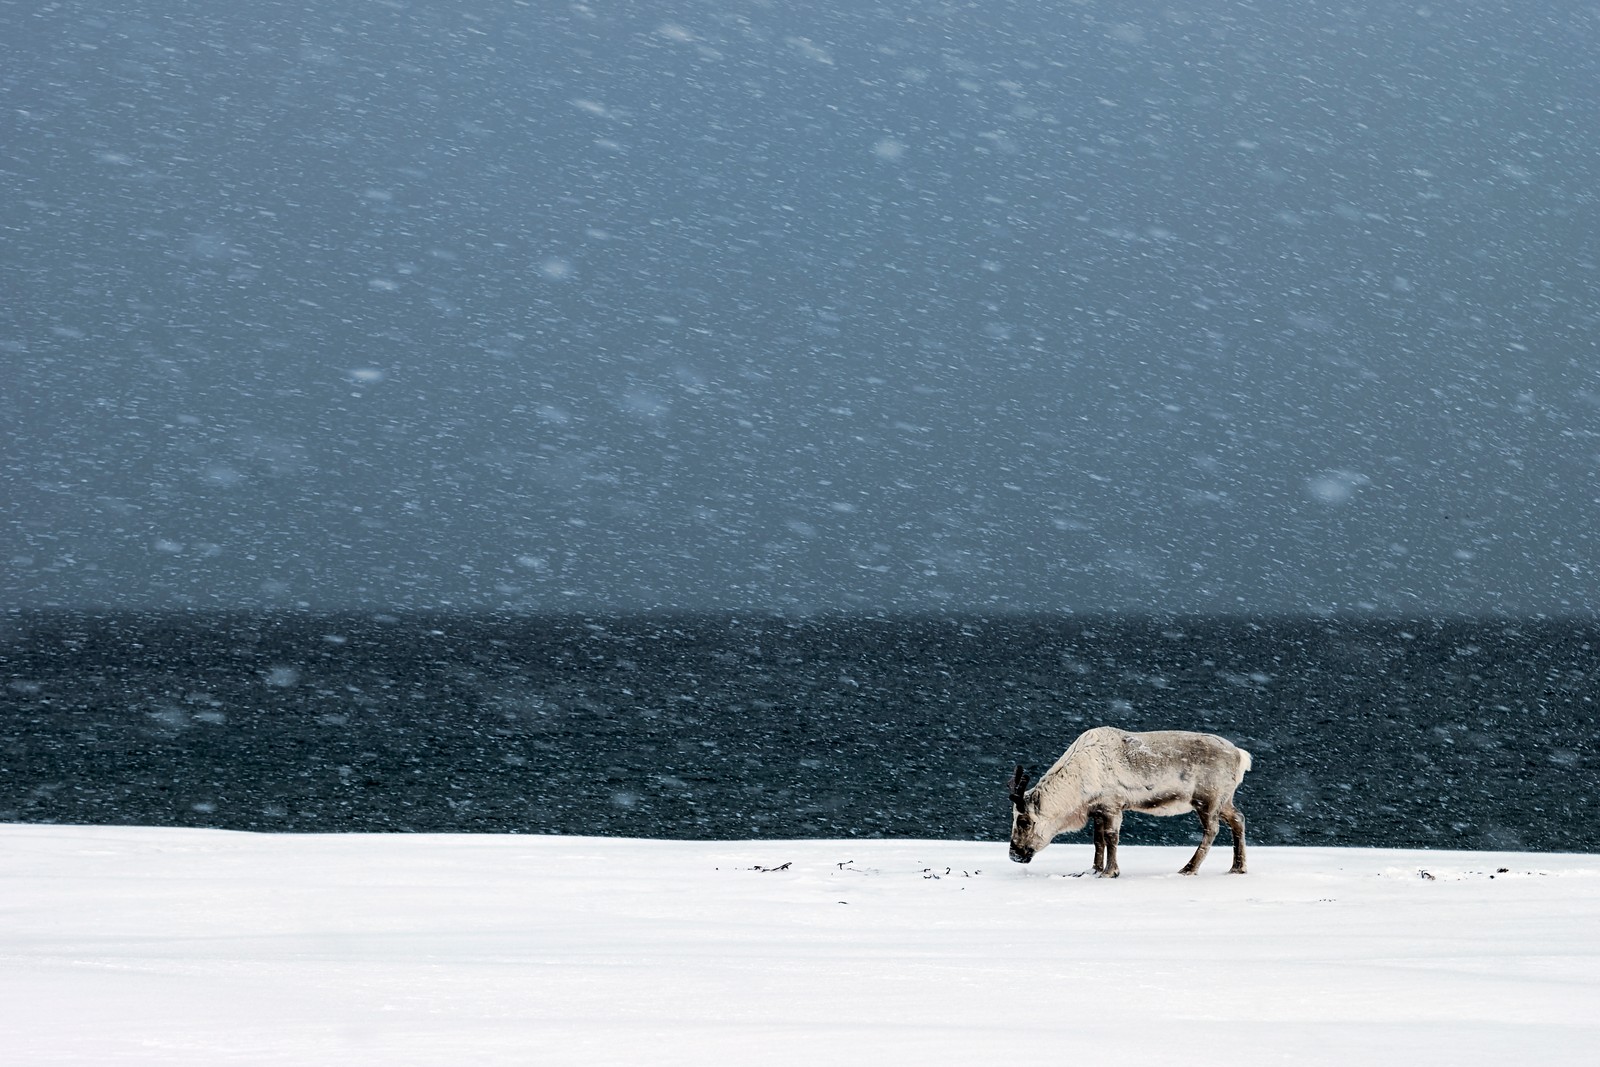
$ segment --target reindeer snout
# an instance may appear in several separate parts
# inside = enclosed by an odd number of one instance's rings
[[[1010,859],[1014,862],[1026,864],[1030,862],[1034,854],[1032,851],[1026,850],[1012,845],[1009,851]]]

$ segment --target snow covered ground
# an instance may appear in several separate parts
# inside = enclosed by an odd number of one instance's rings
[[[1088,844],[1063,840],[1026,867],[1007,862],[1004,844],[927,841],[682,842],[515,836],[281,836],[196,830],[0,825],[0,1053],[7,1064],[674,1064],[995,1063],[1044,1059],[1203,1063],[1592,1063],[1600,1040],[1600,856],[1253,847],[1249,876],[1228,876],[1225,845],[1195,879],[1175,875],[1188,849],[1137,846],[1138,822],[1127,827],[1120,880],[1087,878]]]

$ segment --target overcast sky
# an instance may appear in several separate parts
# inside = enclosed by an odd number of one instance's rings
[[[427,3],[134,1],[0,6],[0,337],[4,604],[28,607],[611,610],[650,609],[1470,613],[1589,612],[1600,599],[1600,25],[1592,3],[1022,2]]]

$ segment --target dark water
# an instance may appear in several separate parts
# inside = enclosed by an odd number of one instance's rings
[[[1016,760],[1042,769],[1087,725],[1199,728],[1224,734],[1254,752],[1255,766],[1237,795],[1256,843],[1600,851],[1599,624],[1541,620],[1508,622],[1022,618],[781,619],[733,617],[544,618],[212,615],[100,617],[15,613],[0,619],[0,820],[198,826],[256,830],[514,832],[687,838],[914,837],[1002,840],[1009,824],[1004,780]],[[1132,844],[1192,840],[1194,820],[1131,817],[1124,836]]]

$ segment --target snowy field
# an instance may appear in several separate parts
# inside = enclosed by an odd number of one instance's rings
[[[1176,876],[1188,849],[1138,846],[1138,819],[1127,827],[1120,880],[1087,877],[1088,844],[1066,839],[1025,867],[1007,862],[1004,844],[928,841],[679,842],[518,836],[283,836],[196,830],[0,825],[0,1049],[7,1064],[819,1064],[973,1064],[1052,1060],[1208,1063],[1593,1063],[1600,1026],[1600,856],[1254,847],[1249,876],[1228,876],[1225,844],[1196,879]]]

